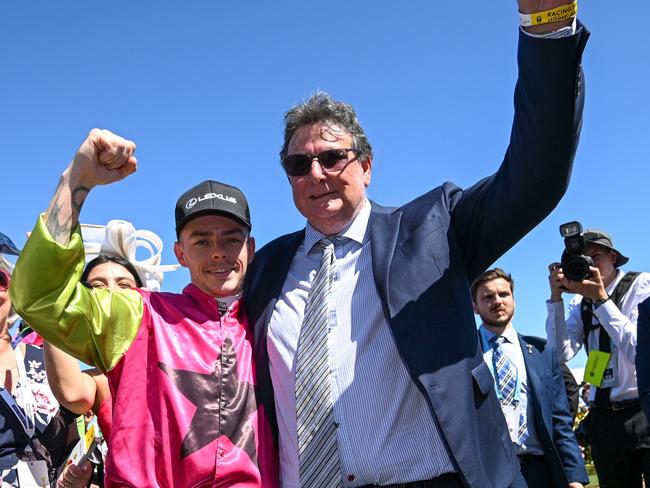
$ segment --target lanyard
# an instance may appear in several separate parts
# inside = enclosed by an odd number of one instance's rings
[[[494,358],[494,351],[490,345],[488,340],[482,328],[479,329],[479,334],[481,342],[481,347],[484,354],[488,351],[491,351],[492,355],[492,359],[491,364],[489,362],[488,364],[496,380],[496,364]],[[521,396],[522,384],[521,375],[517,368],[517,376],[515,390],[514,400],[517,404],[519,401]],[[495,381],[495,391],[498,399],[501,401],[503,400],[503,396],[500,390],[498,385],[498,381]],[[507,354],[504,351],[503,354]],[[513,363],[513,366],[517,367]]]
[[[7,406],[23,429],[27,437],[30,439],[35,435],[35,411],[34,413],[35,400],[33,393],[29,387],[27,375],[24,362],[24,356],[19,347],[14,350],[19,374],[19,380],[15,389],[15,398],[4,388],[0,387],[0,398]],[[20,405],[17,403],[18,398]]]
[[[30,326],[25,326],[22,331],[18,333],[11,343],[11,347],[15,350],[20,343],[21,343],[24,338],[33,332],[33,331]]]

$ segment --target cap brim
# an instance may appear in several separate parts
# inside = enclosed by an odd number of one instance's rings
[[[629,260],[629,258],[623,255],[615,249],[612,250],[617,254],[617,260],[615,264],[618,267],[625,265]]]
[[[196,218],[206,215],[219,215],[227,217],[241,224],[246,227],[250,231],[252,225],[240,217],[229,212],[216,209],[205,209],[200,211],[193,213],[182,220],[178,224],[176,228],[176,233],[178,237],[184,226],[190,221]]]

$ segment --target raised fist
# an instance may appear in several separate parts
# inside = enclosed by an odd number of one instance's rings
[[[125,139],[107,130],[93,129],[79,148],[70,167],[71,174],[87,188],[91,188],[97,185],[106,185],[122,179],[135,172],[137,168],[137,160],[133,155],[137,146],[133,142]]]

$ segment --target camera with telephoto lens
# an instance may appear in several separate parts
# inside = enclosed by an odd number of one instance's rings
[[[564,237],[565,249],[562,255],[561,261],[561,265],[564,275],[568,280],[575,281],[581,281],[591,276],[590,267],[594,265],[592,258],[583,254],[587,246],[587,243],[584,237],[582,226],[579,222],[574,221],[560,225],[560,234]]]

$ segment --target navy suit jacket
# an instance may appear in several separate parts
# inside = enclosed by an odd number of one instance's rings
[[[515,115],[510,144],[500,170],[464,191],[450,183],[445,183],[399,208],[387,208],[373,203],[367,231],[370,235],[373,274],[396,345],[413,381],[425,396],[464,482],[473,487],[507,487],[517,474],[518,464],[493,387],[493,377],[483,359],[476,333],[469,283],[520,239],[552,210],[566,190],[580,130],[583,98],[583,82],[580,67],[581,55],[588,36],[587,30],[582,27],[575,36],[555,40],[537,39],[521,34],[519,44],[519,78],[515,92]],[[259,251],[247,275],[244,290],[248,316],[255,329],[255,358],[258,370],[257,378],[266,412],[274,419],[275,411],[266,344],[267,326],[294,255],[304,236],[304,230],[275,239]]]
[[[562,371],[553,348],[547,345],[544,339],[518,334],[526,368],[527,380],[529,391],[527,398],[533,407],[535,429],[543,449],[556,487],[565,488],[569,482],[580,482],[587,485],[589,478],[572,427],[573,421],[569,408]]]
[[[647,418],[650,419],[650,298],[640,303],[638,307],[639,314],[637,324],[637,342],[636,363],[638,390],[639,396],[643,410]]]

